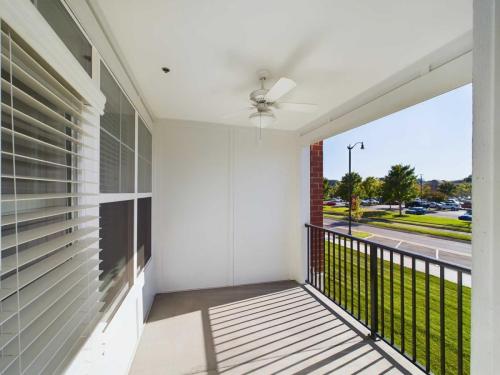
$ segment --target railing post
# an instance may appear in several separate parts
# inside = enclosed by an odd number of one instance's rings
[[[377,261],[377,246],[372,244],[370,246],[370,279],[371,301],[371,331],[370,335],[372,339],[376,339],[378,330],[378,294]]]

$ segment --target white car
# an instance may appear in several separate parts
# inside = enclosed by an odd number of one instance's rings
[[[456,211],[461,209],[461,206],[458,204],[449,202],[445,202],[441,205],[441,209],[445,210],[450,209],[448,210]]]

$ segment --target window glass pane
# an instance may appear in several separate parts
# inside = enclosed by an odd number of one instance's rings
[[[134,157],[134,152],[127,147],[123,145],[121,146],[120,165],[120,193],[133,193],[134,191],[135,164]]]
[[[102,261],[100,265],[102,272],[100,276],[102,283],[101,289],[104,303],[103,311],[108,311],[112,305],[115,312],[128,290],[132,285],[133,279],[133,201],[129,201],[125,201],[106,203],[100,205],[100,248],[102,249],[99,254]]]
[[[140,156],[149,161],[153,160],[152,159],[152,139],[151,134],[144,123],[139,116],[138,127],[138,146],[139,150],[138,151]]]
[[[130,148],[135,149],[135,111],[130,103],[122,93],[121,98],[121,141],[130,147]]]
[[[138,192],[145,193],[152,192],[151,175],[151,163],[147,161],[140,156],[138,159]]]
[[[147,263],[151,256],[151,198],[143,198],[138,200],[138,206],[137,229],[137,267],[140,271]]]
[[[101,89],[106,97],[105,113],[101,118],[101,134],[105,134],[101,142],[101,151],[100,155],[101,165],[101,193],[133,193],[135,188],[135,111],[133,107],[127,99],[114,79],[105,66],[101,63]]]
[[[104,113],[101,117],[101,127],[120,140],[120,102],[121,90],[105,66],[101,62],[100,88],[106,98]]]
[[[119,162],[120,146],[120,142],[111,136],[106,131],[101,130],[100,135],[100,189],[101,193],[115,193],[119,191],[119,170],[120,166]]]
[[[35,3],[39,11],[53,29],[69,50],[75,57],[90,77],[92,73],[92,49],[91,45],[85,37],[71,16],[66,10],[59,0],[36,0]]]
[[[138,162],[138,192],[152,192],[151,186],[152,184],[151,180],[152,176],[152,139],[151,134],[141,119],[139,117],[138,128],[138,155],[139,153]]]

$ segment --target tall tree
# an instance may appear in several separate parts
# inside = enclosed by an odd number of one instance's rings
[[[333,189],[329,182],[329,180],[323,177],[323,199],[326,200],[331,199],[333,193]]]
[[[440,183],[438,187],[438,191],[442,193],[447,197],[448,197],[452,196],[455,192],[456,188],[454,184],[452,182],[446,181],[444,181]]]
[[[382,183],[379,178],[371,177],[366,177],[361,184],[362,194],[363,197],[371,199],[380,196],[382,187]]]
[[[468,197],[471,195],[472,189],[472,184],[468,182],[463,182],[455,186],[455,194],[459,196],[460,197]]]
[[[402,215],[402,203],[417,197],[416,183],[417,179],[413,168],[409,165],[404,165],[398,164],[393,166],[392,166],[384,180],[384,195],[388,200],[397,202],[399,207],[399,214]]]
[[[350,176],[347,172],[344,176],[343,176],[341,180],[337,185],[335,191],[335,195],[341,198],[348,202],[350,198],[349,195],[349,185],[351,184],[352,188],[351,193],[353,195],[359,195],[361,186],[362,179],[360,175],[356,172],[352,172]]]

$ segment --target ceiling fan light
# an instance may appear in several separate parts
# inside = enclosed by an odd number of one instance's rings
[[[269,126],[275,122],[275,115],[271,112],[255,112],[250,115],[249,118],[252,124],[257,127],[260,127],[264,128]]]

